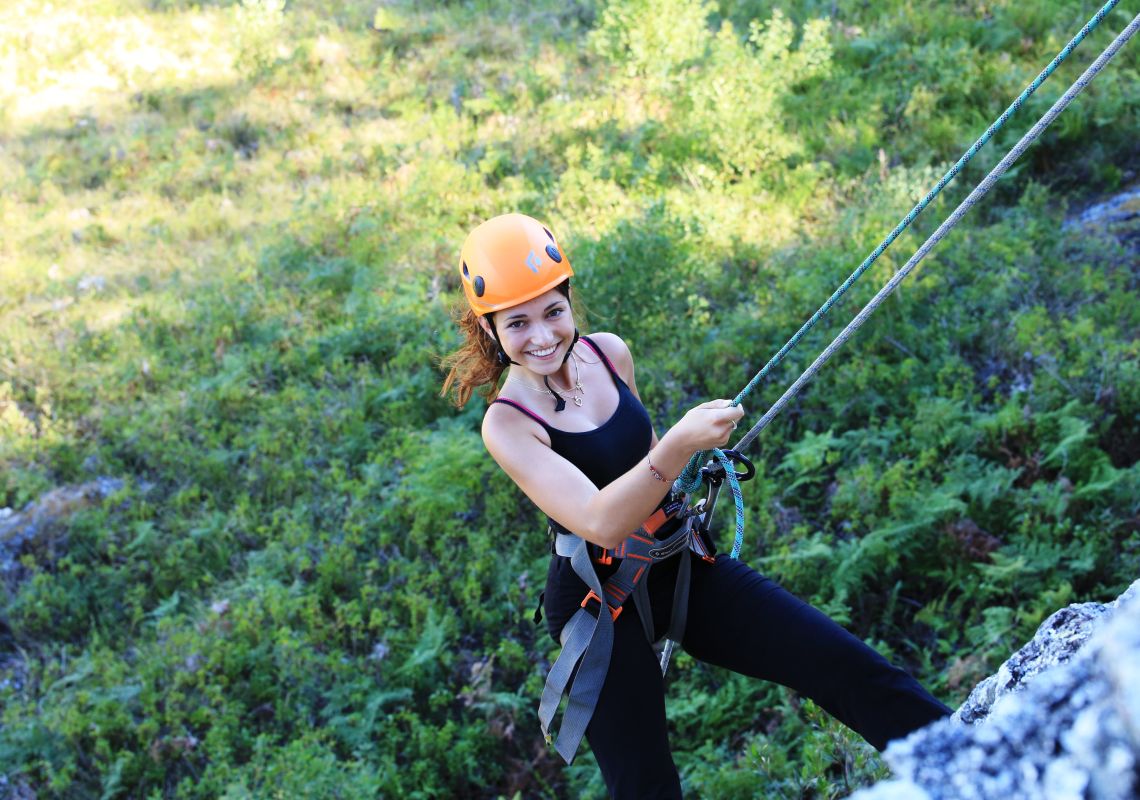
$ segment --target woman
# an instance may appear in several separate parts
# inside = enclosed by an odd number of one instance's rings
[[[479,386],[491,402],[482,425],[483,442],[494,459],[548,518],[557,537],[544,595],[548,631],[564,648],[540,705],[540,719],[546,729],[565,691],[570,695],[556,746],[569,762],[584,730],[612,797],[681,797],[680,782],[667,742],[663,679],[651,644],[669,632],[692,657],[754,677],[777,681],[808,697],[880,749],[892,740],[951,712],[912,679],[821,613],[735,559],[712,555],[669,490],[694,452],[724,446],[744,411],[722,399],[700,404],[658,439],[638,395],[630,350],[618,336],[606,332],[580,338],[571,312],[570,263],[550,231],[531,217],[510,213],[487,221],[471,232],[461,250],[460,273],[469,308],[460,320],[465,344],[448,358],[444,393],[454,390],[460,408]]]

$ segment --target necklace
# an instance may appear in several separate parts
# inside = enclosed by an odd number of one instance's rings
[[[577,358],[571,351],[571,361],[573,362],[575,370],[575,378],[574,385],[569,391],[574,392],[570,398],[576,406],[581,407],[583,403],[584,388],[580,380],[580,370]],[[508,381],[517,383],[532,391],[544,394],[550,394],[555,396],[557,400],[562,400],[554,391],[548,388],[538,388],[523,380],[514,376],[508,375]],[[556,409],[561,411],[561,406]]]

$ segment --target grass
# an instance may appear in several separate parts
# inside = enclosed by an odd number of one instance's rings
[[[781,20],[770,3],[628,0],[624,2],[226,3],[103,0],[58,4],[18,0],[0,25],[0,219],[0,506],[16,514],[51,490],[114,476],[123,486],[15,544],[0,542],[6,565],[0,629],[0,753],[9,787],[59,797],[421,796],[586,797],[604,792],[590,757],[565,770],[540,740],[532,715],[553,643],[527,623],[546,565],[541,519],[483,453],[477,403],[457,413],[439,398],[435,358],[456,343],[447,318],[458,242],[478,219],[515,208],[546,219],[567,244],[594,329],[616,329],[635,347],[640,387],[660,431],[697,401],[736,392],[1093,12],[1080,3],[800,3]],[[961,697],[1061,603],[1113,597],[1138,567],[1140,384],[1136,257],[1113,237],[1062,225],[1067,210],[1136,180],[1136,46],[1130,47],[1090,89],[763,438],[755,454],[762,478],[749,485],[746,558],[904,664],[948,702]],[[785,690],[724,674],[681,656],[670,677],[671,740],[690,797],[841,797],[884,772],[858,738]],[[772,379],[787,381],[905,256],[1111,37],[1099,30],[931,210]],[[636,42],[680,36],[671,19],[704,18],[677,47],[636,50]],[[781,388],[769,385],[748,402],[753,414]]]

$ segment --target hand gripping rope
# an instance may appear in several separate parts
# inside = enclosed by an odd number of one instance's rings
[[[856,316],[750,430],[734,446],[735,452],[747,447],[830,358],[854,333],[926,255],[989,190],[993,185],[1133,36],[1140,25],[1140,14],[1131,22],[1008,153]],[[944,187],[1088,34],[1117,4],[1119,0],[1110,0],[1084,27],[943,177],[938,183],[760,371],[731,403],[735,406],[739,404],[821,318],[827,314],[839,299]],[[713,449],[713,456],[729,472],[736,508],[736,534],[732,557],[738,556],[743,534],[743,507],[738,485],[722,451]],[[698,489],[701,483],[699,464],[706,459],[706,453],[697,453],[673,485],[678,492],[690,494]],[[666,670],[676,642],[669,639],[661,656],[662,672]]]

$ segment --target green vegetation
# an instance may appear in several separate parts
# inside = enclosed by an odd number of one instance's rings
[[[482,451],[479,400],[457,414],[439,396],[435,358],[456,344],[448,319],[458,247],[469,227],[491,214],[518,209],[550,221],[574,262],[592,329],[621,332],[638,357],[641,392],[661,430],[695,401],[735,394],[1094,11],[1095,4],[1058,0],[968,2],[700,0],[384,2],[113,0],[14,0],[0,28],[0,507],[19,511],[51,489],[108,477],[124,482],[112,495],[0,546],[0,772],[7,788],[57,798],[598,797],[603,788],[589,755],[567,770],[540,739],[534,709],[555,644],[529,621],[548,562],[542,520]],[[1062,224],[1069,210],[1136,180],[1140,49],[1134,42],[763,437],[754,453],[761,478],[748,485],[747,559],[914,671],[940,698],[954,704],[1061,604],[1116,596],[1140,566],[1140,276],[1136,257],[1113,238]],[[690,797],[841,797],[885,772],[880,760],[854,736],[784,689],[728,675],[680,655],[669,674],[669,712],[677,760]],[[747,405],[757,414],[1129,19],[1117,11],[870,274]]]

